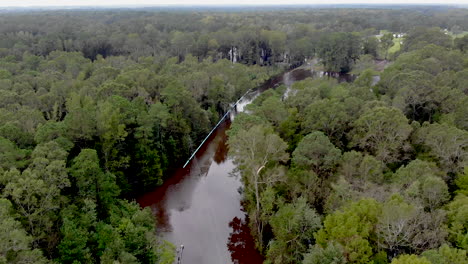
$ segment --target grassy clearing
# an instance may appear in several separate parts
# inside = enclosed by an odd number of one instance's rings
[[[393,40],[394,44],[393,46],[389,48],[388,53],[389,55],[398,52],[401,48],[401,46],[400,42],[403,41],[403,38],[394,38]],[[393,33],[387,30],[380,30],[380,36],[378,37],[380,40],[381,36],[382,36],[388,33]]]
[[[452,36],[454,38],[461,38],[465,36],[466,35],[468,35],[468,31],[464,31],[464,32],[457,34],[452,33],[454,32],[448,32],[448,35]]]
[[[394,44],[393,46],[389,48],[388,53],[390,54],[398,52],[401,48],[401,46],[400,42],[403,41],[403,38],[394,38],[393,40]]]
[[[390,33],[390,31],[386,30],[380,30],[380,35],[384,35],[388,33]]]

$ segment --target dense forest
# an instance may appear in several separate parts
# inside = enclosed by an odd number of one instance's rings
[[[266,254],[267,263],[302,263],[307,264],[376,263],[408,264],[467,263],[468,237],[468,59],[467,51],[454,46],[452,38],[438,28],[411,29],[404,38],[402,47],[394,62],[380,73],[371,68],[363,70],[354,83],[339,83],[333,79],[306,80],[294,83],[285,100],[284,87],[264,92],[248,108],[248,113],[241,113],[235,119],[229,135],[230,151],[239,167],[245,187],[244,192],[252,230],[256,237],[257,247]],[[324,38],[330,43],[342,33],[333,33]],[[329,60],[318,52],[326,68]],[[380,75],[380,81],[375,84],[372,78]],[[337,62],[335,52],[329,62]],[[351,43],[352,35],[343,38]]]
[[[0,12],[0,263],[172,263],[175,252],[174,246],[158,237],[152,212],[131,201],[138,195],[159,185],[185,161],[219,119],[242,94],[280,73],[316,57],[326,72],[351,72],[359,76],[353,84],[339,84],[332,79],[306,80],[295,84],[284,98],[284,87],[266,91],[249,106],[249,111],[236,117],[229,135],[230,151],[239,167],[245,187],[243,193],[258,249],[267,256],[267,263],[466,263],[468,246],[468,54],[468,11],[464,9],[419,7],[404,9],[275,9],[248,11],[204,10],[97,10]],[[377,74],[381,77],[377,85],[372,81]],[[376,62],[384,62],[385,70],[379,68]]]

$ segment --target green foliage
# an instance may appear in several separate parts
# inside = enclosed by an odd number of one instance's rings
[[[6,138],[0,137],[0,168],[4,169],[8,169],[12,167],[20,169],[24,168],[28,163],[25,158],[29,151],[20,149],[12,142]]]
[[[454,46],[459,49],[463,52],[466,52],[468,49],[468,35],[464,35],[464,36],[460,38],[456,38],[454,41]]]
[[[57,213],[64,199],[60,194],[60,190],[67,186],[68,179],[66,173],[59,164],[52,162],[51,165],[47,166],[46,170],[50,170],[55,173],[50,175],[47,172],[32,168],[29,168],[21,172],[15,169],[12,169],[4,173],[2,180],[6,183],[1,196],[9,198],[16,207],[21,218],[26,224],[26,229],[34,238],[33,242],[35,247],[48,240],[52,244],[54,229],[54,223],[57,219]],[[56,179],[54,176],[65,177]],[[50,178],[44,178],[44,176],[50,176]]]
[[[65,218],[62,225],[61,230],[63,237],[60,244],[58,246],[60,256],[59,263],[73,263],[77,261],[81,263],[88,263],[92,262],[92,256],[90,251],[87,247],[88,238],[89,234],[86,229],[80,227],[72,220]]]
[[[324,100],[315,101],[311,104],[305,109],[306,113],[305,121],[303,124],[305,132],[311,132],[316,130],[324,132],[334,142],[339,143],[345,132],[348,127],[348,125],[350,118],[346,110],[345,106],[340,100],[334,99],[322,99]]]
[[[38,127],[38,129],[35,135],[35,140],[38,144],[43,143],[45,143],[59,138],[63,138],[65,136],[66,132],[66,127],[64,122],[62,122],[48,121],[48,122]]]
[[[340,244],[343,248],[344,255],[347,259],[348,263],[369,263],[373,254],[371,244],[371,240],[375,236],[373,228],[376,223],[381,210],[381,205],[374,200],[370,199],[365,199],[347,206],[341,210],[335,212],[326,216],[323,224],[323,228],[314,235],[318,245],[326,247],[328,243],[333,242]]]
[[[452,127],[446,124],[429,124],[425,123],[420,129],[416,131],[416,143],[421,144],[427,148],[430,155],[436,158],[442,168],[447,172],[457,173],[462,171],[468,159],[468,152],[466,151],[468,144],[468,131],[463,130]]]
[[[393,38],[394,38],[393,35],[394,34],[388,33],[384,35],[383,35],[381,39],[380,38],[382,48],[385,52],[385,59],[387,59],[388,54],[388,50],[394,45]]]
[[[395,212],[400,212],[400,214],[394,214],[385,219],[386,225],[392,222],[397,224],[396,230],[404,230],[402,234],[404,238],[400,239],[401,245],[399,246],[410,247],[415,252],[422,252],[423,250],[440,246],[445,240],[447,236],[447,231],[445,227],[446,212],[429,202],[440,203],[447,200],[447,197],[435,195],[429,198],[425,197],[425,193],[421,194],[411,194],[411,191],[407,191],[404,202],[398,194],[394,194],[387,203],[390,208],[394,207]],[[441,184],[443,190],[447,186],[438,181],[434,184]],[[430,187],[437,190],[441,189],[436,185]],[[398,236],[398,232],[393,234],[394,238]],[[391,228],[386,227],[388,232]],[[388,214],[392,214],[391,209]],[[406,213],[402,212],[406,209]]]
[[[431,264],[431,262],[424,257],[419,257],[415,255],[402,255],[392,260],[391,264]]]
[[[468,250],[468,214],[468,197],[462,194],[460,194],[455,197],[455,199],[447,205],[447,214],[449,233],[449,240],[456,245],[456,246],[465,250]]]
[[[432,28],[417,27],[410,31],[404,40],[403,50],[408,51],[420,48],[424,45],[431,44],[435,44],[443,47],[450,48],[452,45],[452,41],[451,37],[443,33],[441,29],[436,27]]]
[[[277,127],[278,126],[284,121],[285,121],[289,114],[280,98],[276,97],[270,96],[262,102],[261,106],[260,106],[254,111],[255,115],[262,117],[269,121],[272,124]]]
[[[125,167],[126,163],[127,157],[118,156],[118,149],[116,146],[118,142],[123,142],[128,135],[126,128],[126,122],[131,122],[131,116],[127,116],[126,113],[123,113],[123,109],[127,110],[132,109],[128,106],[121,107],[118,103],[128,104],[129,102],[123,98],[114,97],[109,100],[102,103],[98,104],[96,115],[96,127],[97,135],[99,136],[105,164],[104,165],[107,170],[115,170],[118,168]]]
[[[43,257],[42,252],[38,249],[31,249],[31,243],[34,239],[27,234],[18,220],[10,201],[6,199],[0,198],[0,238],[2,242],[0,244],[0,263],[39,263],[37,264],[47,263],[47,260]]]
[[[363,52],[364,54],[368,54],[376,58],[378,54],[378,50],[379,40],[375,37],[370,37],[366,39],[363,46]]]
[[[293,157],[292,159],[293,163],[299,167],[312,170],[319,176],[325,176],[334,170],[341,156],[341,151],[334,146],[322,132],[312,132],[302,139],[293,153]]]
[[[316,174],[312,171],[308,170],[304,170],[296,168],[292,168],[288,170],[286,186],[289,195],[292,199],[296,199],[300,197],[304,197],[310,205],[317,205],[325,198],[326,192],[326,188],[322,187],[322,182]]]
[[[245,203],[259,248],[271,262],[286,263],[386,263],[386,258],[438,248],[446,237],[444,224],[447,219],[448,243],[466,249],[465,174],[467,160],[466,125],[467,72],[466,37],[457,36],[452,44],[452,32],[446,34],[437,27],[450,28],[455,34],[468,30],[466,9],[339,9],[257,10],[253,13],[198,10],[194,12],[164,11],[65,11],[0,14],[0,179],[1,263],[46,263],[46,258],[61,263],[173,263],[175,248],[156,237],[151,213],[123,200],[161,184],[168,173],[186,159],[206,135],[209,130],[240,96],[285,69],[306,63],[318,70],[320,61],[325,71],[360,73],[354,84],[339,84],[334,78],[296,82],[290,88],[287,98],[282,97],[286,85],[263,93],[246,112],[237,116],[229,133],[231,153],[242,174]],[[428,252],[428,259],[435,262],[463,262],[462,252],[442,247]],[[392,65],[375,61],[391,50],[399,50],[402,41],[401,51],[391,54]],[[316,246],[312,234],[321,226],[319,214],[324,214],[325,221]],[[381,81],[373,86],[373,69],[380,70]],[[456,198],[449,203],[454,184],[458,186]],[[394,38],[391,32],[406,33],[404,39]],[[364,198],[358,205],[349,203]],[[384,36],[376,39],[379,30]]]
[[[464,169],[464,173],[463,174],[459,174],[455,182],[458,188],[458,189],[456,192],[456,193],[463,194],[467,196],[468,196],[468,167],[467,165]]]
[[[412,130],[408,120],[398,109],[385,107],[375,107],[364,112],[359,119],[354,122],[354,129],[352,133],[353,137],[352,136],[351,146],[357,146],[362,149],[371,153],[379,160],[386,163],[397,162],[401,157],[401,153],[406,151],[408,147],[406,142]]]
[[[307,246],[313,243],[313,233],[321,228],[321,221],[314,209],[310,208],[307,204],[306,199],[302,198],[299,198],[291,204],[282,205],[275,215],[272,216],[270,221],[269,221],[276,239],[271,241],[267,252],[267,258],[271,260],[272,263],[297,263],[302,259],[302,255],[307,250]]]
[[[405,247],[410,247],[413,241],[415,232],[419,232],[421,230],[417,230],[417,224],[415,221],[418,212],[416,207],[410,204],[404,202],[400,196],[396,195],[384,204],[382,208],[382,213],[379,217],[377,228],[377,233],[379,240],[379,246],[384,249],[392,255],[396,255],[405,249]]]
[[[268,127],[264,127],[260,125],[256,125],[247,130],[242,130],[229,139],[229,144],[231,147],[230,151],[236,160],[243,169],[248,169],[250,173],[255,175],[260,173],[259,169],[262,169],[270,163],[274,163],[280,161],[286,161],[289,155],[285,153],[286,145],[282,139],[271,131]]]
[[[61,230],[62,240],[58,247],[60,255],[59,259],[60,263],[74,263],[77,261],[84,263],[113,263],[117,261],[124,263],[170,263],[174,258],[171,246],[157,238],[154,231],[154,220],[149,210],[141,210],[137,204],[122,201],[115,204],[116,206],[111,210],[109,220],[105,221],[99,220],[96,209],[96,205],[93,200],[84,199],[83,207],[79,208],[74,205],[68,207],[62,211],[63,219],[63,224]],[[100,258],[100,262],[95,260],[96,257]]]
[[[92,138],[92,137],[96,135],[96,123],[95,119],[96,109],[94,102],[92,98],[88,96],[81,96],[77,94],[72,94],[67,101],[67,107],[68,113],[64,121],[68,130],[67,133],[70,138],[74,140],[81,140],[79,139],[88,140]]]
[[[374,76],[376,76],[380,74],[373,69],[374,61],[367,61],[361,60],[359,65],[363,68],[361,72],[359,72],[359,76],[354,82],[357,86],[364,87],[369,87],[373,86]]]
[[[99,165],[99,160],[96,151],[91,149],[83,149],[77,157],[73,160],[73,164],[70,169],[70,174],[74,177],[78,191],[78,196],[82,199],[91,199],[97,204],[99,213],[105,213],[109,210],[111,205],[114,204],[114,200],[120,191],[115,181],[115,176],[108,172],[103,172]]]
[[[414,181],[424,180],[425,177],[441,177],[444,175],[437,167],[435,163],[420,160],[417,159],[412,161],[405,166],[400,167],[395,173],[392,177],[394,182],[402,186],[407,186],[411,185]]]
[[[455,249],[457,248],[452,248],[445,244],[440,247],[441,248],[429,250],[422,253],[421,255],[426,258],[433,264],[442,264],[446,263],[461,264],[466,263],[468,262],[468,258],[465,250]]]
[[[263,211],[260,194],[262,193],[266,186],[270,186],[275,182],[281,180],[284,174],[281,170],[277,170],[278,162],[283,162],[288,160],[290,156],[286,152],[287,144],[269,128],[260,125],[256,125],[247,130],[241,130],[229,138],[230,153],[234,158],[235,162],[243,172],[243,177],[246,183],[246,191],[254,198],[250,201],[256,206],[251,209],[252,220],[256,228],[256,234],[259,242],[261,246],[263,242],[263,231],[265,219],[262,216]]]
[[[464,99],[459,102],[460,105],[456,108],[455,113],[454,122],[457,127],[468,131],[468,115],[466,107],[462,107],[468,103],[468,97],[464,97]]]
[[[304,255],[304,259],[302,263],[305,264],[343,264],[347,263],[346,259],[343,254],[344,253],[342,247],[338,244],[330,243],[324,248],[318,245],[316,245],[310,248],[308,253]]]
[[[464,178],[462,172],[467,154],[463,131],[464,127],[466,90],[464,69],[466,57],[459,51],[453,49],[445,34],[438,29],[425,27],[412,29],[403,39],[386,30],[378,43],[378,53],[372,29],[361,31],[362,35],[351,33],[332,33],[319,37],[315,49],[325,71],[352,71],[361,75],[351,84],[339,84],[333,80],[307,79],[292,84],[284,102],[279,100],[280,94],[272,91],[265,92],[234,122],[229,135],[237,137],[240,131],[254,127],[258,124],[269,126],[288,142],[291,162],[286,164],[286,178],[273,174],[265,191],[259,193],[260,199],[246,192],[247,208],[253,208],[257,199],[263,207],[262,221],[272,227],[273,233],[266,250],[269,263],[276,261],[283,263],[299,261],[291,250],[291,244],[284,241],[284,234],[278,231],[278,214],[286,211],[299,197],[325,216],[323,228],[315,234],[317,244],[311,247],[309,253],[304,253],[304,247],[295,249],[304,255],[303,263],[387,263],[399,255],[419,253],[441,246],[447,239],[456,245],[463,245],[465,230],[454,210],[447,216],[456,219],[446,225],[446,205],[452,195],[453,183],[460,185],[463,194]],[[375,201],[375,211],[370,219],[359,214],[354,203],[358,201]],[[400,51],[391,54],[394,63],[387,65],[381,61],[376,68],[374,58],[384,54],[386,59],[390,48],[400,49],[400,41],[403,46]],[[250,173],[240,166],[246,189],[255,187],[245,176]],[[380,81],[375,85],[374,75],[380,75]],[[302,245],[310,245],[310,241],[303,241]],[[248,210],[251,217],[256,211]],[[457,173],[458,179],[453,181]]]
[[[318,44],[317,51],[317,55],[323,60],[322,62],[324,65],[326,71],[339,72],[346,72],[350,71],[352,66],[356,61],[359,57],[361,53],[361,41],[359,35],[352,33],[332,33],[322,38]]]

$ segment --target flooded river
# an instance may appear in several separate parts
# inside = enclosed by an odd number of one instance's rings
[[[236,117],[233,111],[230,117],[218,127],[198,152],[193,160],[184,168],[180,168],[159,187],[137,199],[142,207],[150,207],[157,220],[158,229],[163,237],[177,246],[184,245],[182,257],[182,263],[195,264],[222,264],[226,263],[247,264],[263,263],[263,258],[255,248],[253,238],[246,222],[246,216],[241,205],[241,192],[242,184],[239,176],[233,174],[234,165],[228,154],[226,131],[229,129],[231,120]],[[267,89],[274,88],[282,84],[289,86],[296,82],[309,77],[324,76],[319,72],[314,72],[309,69],[297,69],[271,79],[251,93],[247,94],[237,107],[237,111],[241,112],[257,95]],[[347,81],[346,77],[339,81]]]

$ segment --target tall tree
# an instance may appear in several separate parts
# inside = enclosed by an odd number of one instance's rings
[[[0,241],[1,239],[0,248],[0,263],[9,263],[13,264],[28,263],[26,264],[33,263],[44,264],[49,262],[43,257],[42,252],[38,249],[32,249],[31,247],[32,237],[28,235],[21,225],[20,221],[16,220],[13,207],[10,201],[6,199],[0,198]]]
[[[463,130],[444,124],[432,124],[424,123],[422,127],[416,131],[416,136],[415,143],[421,144],[427,147],[431,155],[435,157],[442,167],[446,172],[457,173],[462,171],[468,160],[468,131]]]
[[[335,147],[323,133],[317,131],[309,134],[302,139],[293,153],[293,157],[292,159],[293,163],[300,167],[311,170],[321,177],[327,177],[331,171],[332,173],[336,167],[341,156],[341,151]]]
[[[324,65],[327,72],[349,72],[356,61],[359,57],[361,53],[361,46],[362,46],[360,38],[356,33],[332,33],[324,36],[320,41],[317,48],[317,55],[322,61]]]
[[[380,40],[381,46],[384,51],[385,55],[385,60],[387,59],[388,53],[389,48],[393,46],[394,45],[393,38],[394,38],[392,33],[385,33]]]
[[[286,153],[287,145],[280,137],[272,132],[269,128],[258,125],[246,130],[240,130],[234,136],[230,137],[228,142],[230,147],[230,152],[243,174],[244,183],[249,192],[253,193],[253,199],[256,206],[253,216],[253,221],[255,225],[258,241],[262,247],[264,223],[260,219],[261,211],[260,194],[266,185],[277,180],[269,174],[268,168],[277,166],[279,162],[287,161],[290,156]]]
[[[353,137],[351,142],[351,146],[357,146],[366,151],[370,152],[378,159],[386,163],[397,162],[401,157],[402,153],[408,150],[408,144],[407,140],[412,130],[408,120],[406,118],[398,109],[385,107],[377,107],[366,111],[365,111],[359,119],[354,122],[354,129],[351,133]]]
[[[447,213],[449,233],[449,240],[456,246],[465,250],[468,250],[468,224],[466,220],[468,213],[468,197],[462,194],[460,194],[455,197],[455,199],[447,205]]]
[[[347,263],[346,259],[344,255],[342,247],[336,243],[330,243],[324,248],[318,245],[311,247],[308,253],[304,255],[304,259],[302,264],[343,264]]]
[[[120,190],[116,184],[115,176],[108,172],[103,172],[99,165],[99,159],[96,151],[92,149],[83,149],[77,157],[73,160],[73,164],[70,169],[70,174],[75,178],[78,191],[78,196],[82,199],[91,199],[96,203],[98,212],[102,215],[107,215],[110,207],[114,202],[115,197],[119,194]]]
[[[331,214],[327,215],[324,221],[323,226],[315,235],[317,244],[323,247],[327,247],[328,243],[339,243],[343,248],[343,253],[347,260],[347,263],[369,263],[373,254],[370,238],[374,236],[374,227],[377,222],[377,218],[380,214],[381,209],[381,205],[374,200],[370,199],[363,199]]]
[[[309,206],[304,198],[299,198],[290,204],[286,204],[282,205],[276,214],[272,216],[270,222],[275,237],[274,241],[270,241],[267,257],[272,260],[272,263],[298,263],[302,258],[302,254],[306,252],[308,245],[313,244],[313,233],[321,228],[321,222],[318,214],[311,208]]]

